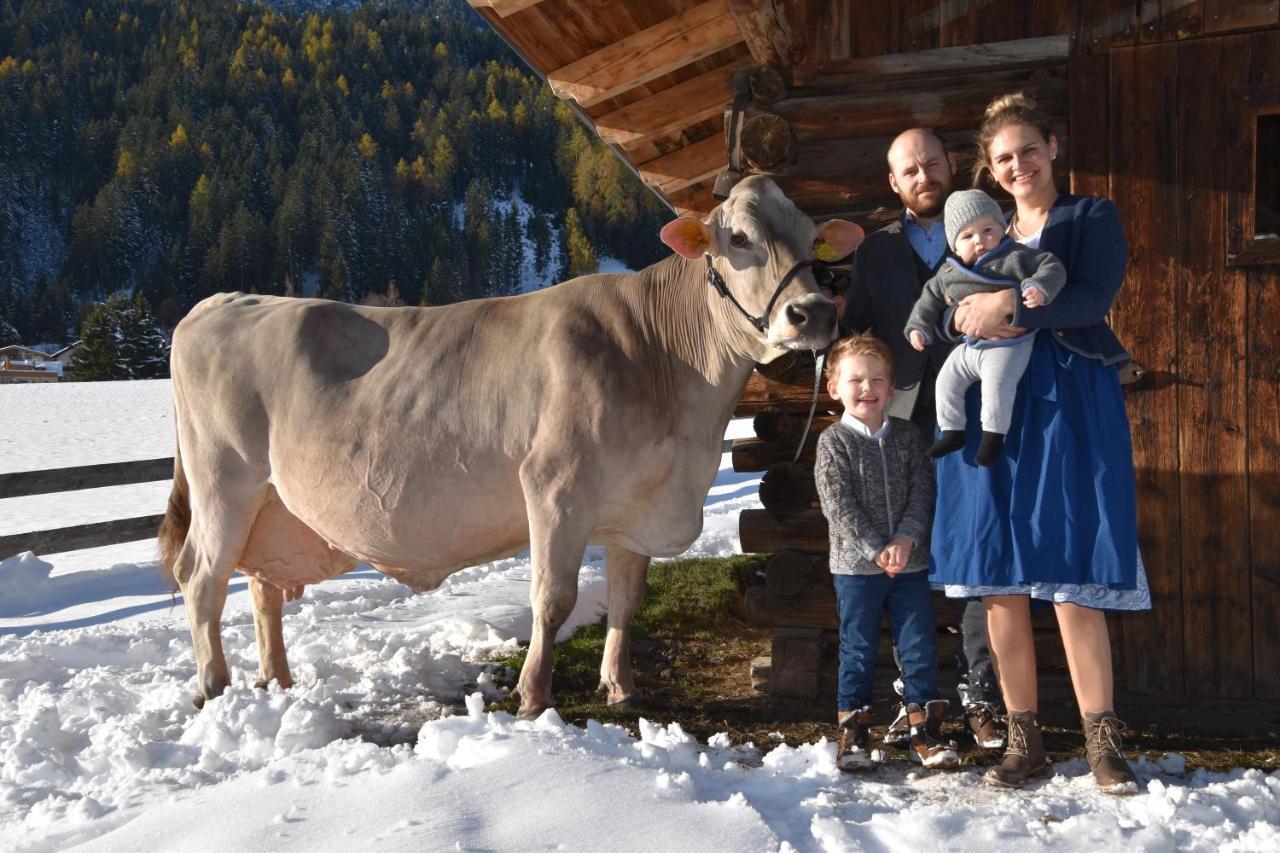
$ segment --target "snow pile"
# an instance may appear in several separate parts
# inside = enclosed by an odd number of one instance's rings
[[[761,757],[753,747],[728,748],[726,735],[700,745],[673,723],[664,727],[641,720],[638,739],[619,727],[589,721],[585,729],[566,725],[552,709],[535,721],[518,721],[503,713],[485,714],[479,693],[467,697],[467,714],[425,723],[414,747],[377,748],[354,740],[337,740],[321,749],[285,754],[268,768],[192,794],[180,807],[150,808],[89,845],[89,849],[157,849],[173,843],[176,819],[181,818],[184,838],[214,838],[231,849],[279,848],[334,849],[351,844],[411,849],[483,849],[740,850],[983,849],[1016,841],[1022,849],[1113,850],[1120,842],[1135,850],[1265,850],[1280,844],[1280,779],[1253,770],[1162,779],[1158,766],[1141,761],[1136,768],[1147,793],[1130,799],[1111,799],[1092,792],[1092,782],[1082,767],[1068,766],[1034,791],[1015,793],[982,786],[976,770],[917,776],[887,769],[855,779],[834,767],[834,747],[826,741],[797,748],[779,747]],[[60,837],[62,843],[91,837]]]

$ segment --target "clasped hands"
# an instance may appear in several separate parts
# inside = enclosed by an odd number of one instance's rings
[[[890,576],[895,576],[904,569],[915,544],[908,538],[899,536],[892,539],[889,543],[875,558],[875,563]]]

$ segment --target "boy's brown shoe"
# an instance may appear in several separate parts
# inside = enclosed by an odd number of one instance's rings
[[[947,704],[946,700],[935,700],[927,703],[925,709],[914,703],[907,704],[905,708],[910,729],[910,738],[908,749],[911,758],[927,768],[952,768],[959,765],[958,752],[953,744],[941,739],[941,725],[946,712]]]
[[[1005,735],[994,708],[986,703],[976,703],[965,710],[965,717],[966,725],[978,746],[989,749],[998,749],[1005,746]]]
[[[838,720],[840,735],[837,756],[837,765],[839,769],[849,771],[868,769],[876,765],[870,750],[871,709],[868,705],[862,708],[840,713]]]
[[[1120,795],[1136,794],[1138,790],[1136,779],[1122,752],[1122,737],[1127,731],[1125,724],[1117,718],[1112,711],[1086,713],[1082,719],[1088,762],[1093,773],[1097,787],[1102,792]]]
[[[1000,786],[1017,788],[1022,786],[1031,777],[1045,773],[1048,769],[1040,728],[1034,712],[1029,711],[1009,712],[1007,719],[1007,745],[1003,759],[1000,764],[991,768],[984,776],[984,781]]]
[[[888,746],[899,748],[906,748],[910,741],[910,726],[908,722],[905,704],[899,703],[897,707],[895,718],[887,728],[883,741]]]

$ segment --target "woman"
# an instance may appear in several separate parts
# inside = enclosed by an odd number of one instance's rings
[[[954,598],[982,597],[988,616],[988,629],[1008,712],[1009,736],[1004,759],[984,777],[994,784],[1015,787],[1047,769],[1037,718],[1036,666],[1030,616],[1031,598],[1053,602],[1085,731],[1087,756],[1099,789],[1112,793],[1136,792],[1135,779],[1120,750],[1124,724],[1114,715],[1112,663],[1105,610],[1149,610],[1150,597],[1137,549],[1136,502],[1129,428],[1115,365],[1128,356],[1104,320],[1123,279],[1127,252],[1117,211],[1108,199],[1059,194],[1052,177],[1058,146],[1049,122],[1027,97],[1012,94],[991,102],[979,133],[979,170],[988,173],[1017,203],[1007,231],[1017,241],[1056,254],[1068,271],[1068,283],[1049,307],[1025,308],[1012,289],[966,297],[953,311],[952,330],[973,337],[1006,338],[1037,331],[1031,361],[1019,385],[1013,420],[1003,455],[992,468],[976,467],[973,460],[980,437],[978,386],[967,397],[969,427],[965,451],[938,460],[938,511],[933,532],[934,580]]]

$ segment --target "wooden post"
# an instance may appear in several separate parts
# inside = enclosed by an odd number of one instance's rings
[[[805,42],[796,36],[789,21],[784,0],[729,0],[730,11],[738,26],[754,61],[760,64],[788,68],[804,60]]]

